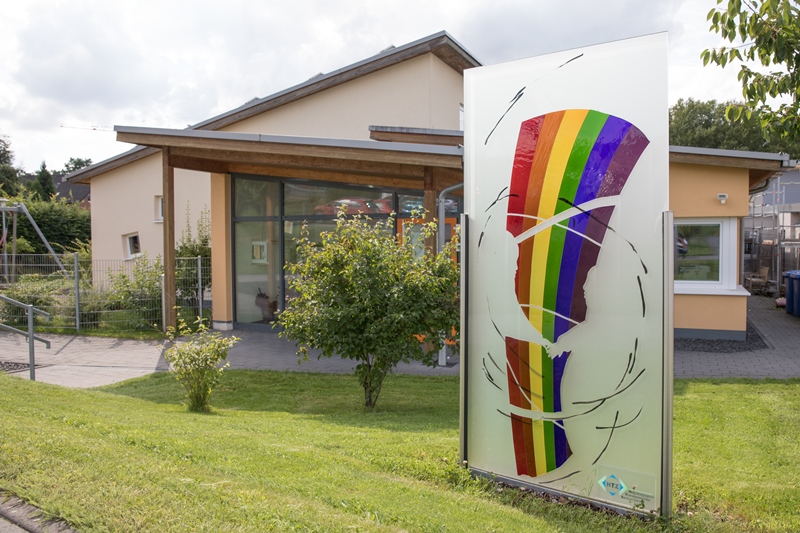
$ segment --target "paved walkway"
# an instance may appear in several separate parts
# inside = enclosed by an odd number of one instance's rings
[[[748,300],[748,317],[768,346],[764,349],[735,353],[674,352],[674,374],[676,378],[699,378],[708,377],[725,378],[732,377],[785,379],[790,378],[800,378],[800,318],[787,314],[783,308],[777,309],[774,304],[774,299],[760,296],[750,296]]]
[[[36,348],[36,381],[81,388],[96,387],[168,369],[163,357],[164,342],[43,334],[52,344],[50,351],[38,342]],[[676,352],[674,360],[675,378],[697,377],[800,378],[800,319],[775,308],[772,299],[753,296],[748,300],[749,317],[768,345],[766,349],[736,353]],[[274,332],[239,331],[235,334],[243,339],[229,352],[230,368],[333,373],[351,373],[355,365],[352,361],[335,358],[318,360],[313,354],[309,360],[298,366],[294,347]],[[0,332],[0,362],[28,363],[28,349],[25,337]],[[431,368],[418,363],[402,364],[397,368],[400,373],[427,375],[459,375],[458,356],[448,359],[449,366]],[[27,379],[30,370],[24,369],[13,374]]]

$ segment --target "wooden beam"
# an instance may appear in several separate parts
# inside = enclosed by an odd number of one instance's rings
[[[423,190],[423,179],[416,179],[363,175],[320,170],[310,170],[285,167],[276,167],[264,165],[229,164],[229,173],[248,174],[308,180],[323,181],[356,185],[368,185],[380,187],[419,190]]]
[[[230,150],[211,150],[192,148],[171,148],[171,157],[182,156],[190,158],[198,158],[233,163],[261,164],[290,167],[344,171],[357,173],[403,177],[411,177],[420,179],[424,177],[424,166],[393,163],[381,163],[368,161],[335,159],[315,157],[277,154],[246,153]]]
[[[176,301],[175,254],[175,211],[174,202],[175,198],[174,169],[169,162],[169,149],[165,147],[162,151],[162,172],[163,224],[164,305],[164,323],[167,328],[175,328],[177,324]]]
[[[433,169],[426,167],[425,170],[423,207],[426,212],[426,223],[436,219],[436,197],[437,193],[435,183]],[[436,253],[436,234],[426,238],[424,244],[426,254],[432,254]]]
[[[691,154],[678,153],[670,152],[669,159],[669,163],[679,163],[722,167],[741,168],[777,171],[781,169],[781,162],[774,160],[767,160],[752,158],[746,158]]]
[[[393,163],[462,169],[462,159],[460,155],[373,149],[368,148],[298,143],[299,144],[253,140],[208,138],[177,135],[157,134],[117,131],[117,141],[147,146],[175,148],[196,148],[215,151],[227,150],[257,154],[277,154],[316,157],[332,159],[367,161],[381,163]]]

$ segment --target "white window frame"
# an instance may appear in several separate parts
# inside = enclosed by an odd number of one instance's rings
[[[159,195],[154,196],[154,223],[163,223],[163,196]]]
[[[674,222],[675,228],[679,225],[720,225],[720,248],[719,252],[720,264],[719,281],[674,280],[674,294],[703,294],[707,295],[722,294],[732,295],[747,294],[743,288],[738,285],[737,268],[739,263],[738,252],[738,217],[712,217],[707,218],[675,218]]]
[[[141,240],[137,231],[133,233],[123,235],[123,242],[124,252],[126,255],[126,259],[133,259],[142,256],[141,249],[142,251]],[[139,247],[139,252],[134,253],[132,245],[132,237],[137,239]]]

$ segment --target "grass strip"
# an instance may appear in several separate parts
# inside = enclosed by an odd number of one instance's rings
[[[644,521],[545,500],[520,491],[473,479],[457,463],[458,435],[458,381],[454,378],[390,376],[376,411],[363,411],[360,389],[352,376],[229,370],[212,397],[212,414],[186,413],[179,384],[169,374],[157,374],[96,390],[73,390],[0,375],[0,486],[83,531],[571,531],[800,531],[799,448],[800,381],[678,381],[675,400],[675,498],[679,515],[672,522]]]

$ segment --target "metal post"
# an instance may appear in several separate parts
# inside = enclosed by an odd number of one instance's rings
[[[203,295],[202,272],[202,257],[197,255],[198,285],[198,317],[202,322],[203,314]]]
[[[79,253],[74,251],[74,279],[75,301],[75,309],[76,317],[75,315],[76,332],[80,333],[80,283],[79,260]]]
[[[448,194],[456,190],[463,188],[463,183],[444,188],[440,193],[438,199],[438,212],[437,241],[437,253],[441,253],[442,250],[446,242],[446,218],[445,201]],[[438,366],[447,366],[447,344],[440,350],[438,360]]]
[[[8,272],[7,243],[8,245],[7,236],[6,213],[4,210],[2,213],[2,225],[3,247],[3,265],[5,282],[8,283]]]
[[[35,381],[35,376],[34,333],[34,318],[33,305],[26,305],[28,324],[28,333],[29,355],[30,379],[31,381]]]

